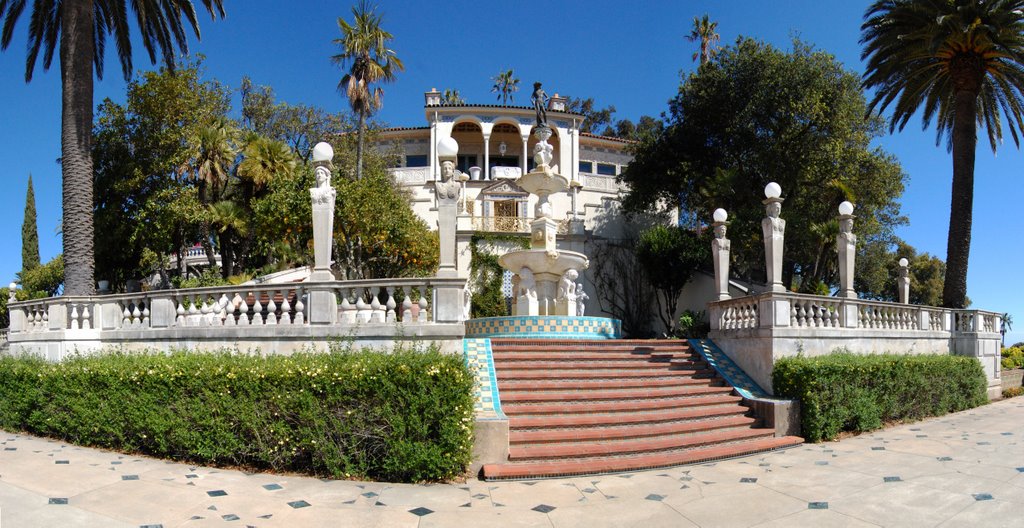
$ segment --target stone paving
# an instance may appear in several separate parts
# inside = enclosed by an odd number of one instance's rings
[[[54,441],[0,431],[0,527],[153,527],[255,526],[259,527],[372,526],[424,527],[437,526],[616,526],[671,527],[812,526],[1022,526],[1024,518],[1024,398],[1016,398],[969,411],[843,440],[706,464],[633,473],[525,482],[480,482],[416,485],[322,480],[288,475],[255,474],[193,466],[73,446]]]

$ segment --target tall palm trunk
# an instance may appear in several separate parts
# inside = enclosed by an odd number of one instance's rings
[[[94,235],[92,214],[93,206],[93,164],[91,156],[91,139],[93,114],[94,10],[94,0],[78,0],[62,3],[62,13],[60,47],[60,60],[62,87],[62,144],[61,149],[63,185],[63,239],[65,266],[65,295],[89,295],[94,293]]]
[[[950,221],[947,244],[947,258],[943,292],[943,306],[951,308],[965,308],[967,286],[966,282],[971,236],[975,161],[977,137],[977,129],[976,118],[979,81],[969,87],[958,89],[955,95],[955,110],[952,138],[953,170]]]
[[[362,178],[364,143],[365,130],[366,112],[361,110],[359,113],[357,137],[357,167],[356,176],[357,180]]]

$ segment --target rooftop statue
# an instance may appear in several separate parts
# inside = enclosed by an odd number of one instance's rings
[[[534,90],[531,96],[531,101],[533,102],[536,114],[536,126],[541,127],[547,127],[546,112],[546,108],[549,98],[542,88],[540,82],[534,82]]]

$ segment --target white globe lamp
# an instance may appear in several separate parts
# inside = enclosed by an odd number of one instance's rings
[[[775,182],[771,182],[767,184],[764,191],[766,198],[771,199],[778,199],[781,195],[781,189],[780,185]]]
[[[908,259],[904,258],[901,258],[899,261],[899,266],[902,267],[907,267],[909,263]]]
[[[332,161],[334,156],[333,148],[329,143],[321,142],[315,145],[313,149],[313,158],[314,162],[325,162]]]
[[[716,223],[723,223],[727,221],[728,215],[726,211],[722,208],[717,208],[713,213],[713,218]]]
[[[851,202],[847,201],[843,201],[838,207],[838,212],[839,210],[840,215],[847,216],[852,215],[854,210],[854,206]]]
[[[459,146],[456,140],[450,137],[442,137],[437,144],[437,155],[440,159],[444,159],[448,158],[453,159],[457,156]]]

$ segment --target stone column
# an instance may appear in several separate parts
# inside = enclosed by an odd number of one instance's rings
[[[20,309],[11,309],[11,304],[17,302],[16,295],[17,284],[13,282],[9,284],[8,298],[9,330],[12,333],[17,333],[23,331],[25,323],[24,318],[24,312]]]
[[[852,215],[853,205],[844,201],[839,207],[840,216],[838,214],[839,231],[836,242],[839,264],[839,289],[838,296],[848,298],[858,298],[854,288],[855,255],[856,251],[856,235],[852,233],[854,215]]]
[[[489,147],[490,134],[483,134],[484,144],[484,158],[483,163],[484,163],[482,180],[488,180],[490,177]]]
[[[910,283],[909,270],[908,266],[909,262],[906,258],[901,258],[898,263],[899,265],[898,290],[898,302],[904,304],[909,304],[909,291]]]
[[[331,270],[334,213],[336,197],[336,191],[330,184],[333,149],[328,143],[318,143],[314,148],[314,163],[317,187],[309,189],[312,203],[312,214],[314,241],[314,266],[310,281],[331,281],[335,280]],[[337,318],[337,301],[333,291],[313,290],[308,293],[309,324],[334,324]]]
[[[786,289],[782,282],[782,271],[784,238],[786,221],[780,218],[782,198],[780,198],[781,188],[773,182],[768,184],[765,189],[766,198],[763,202],[766,208],[766,217],[762,221],[765,250],[766,276],[766,284],[772,292],[785,292]]]
[[[727,212],[719,207],[713,214],[714,221],[712,224],[714,232],[714,238],[712,242],[712,252],[715,278],[716,292],[718,301],[731,299],[729,292],[729,276],[730,240],[726,238],[727,226]]]
[[[446,138],[443,145],[438,145],[442,181],[435,183],[435,193],[438,211],[439,259],[438,278],[454,278],[458,276],[457,262],[456,227],[460,194],[462,183],[455,166],[458,146],[454,139]],[[451,287],[437,287],[435,291],[434,306],[434,322],[457,322],[464,319],[464,296],[463,288]]]
[[[521,164],[522,174],[526,175],[528,164],[528,144],[529,134],[527,134],[522,136],[522,155]]]

